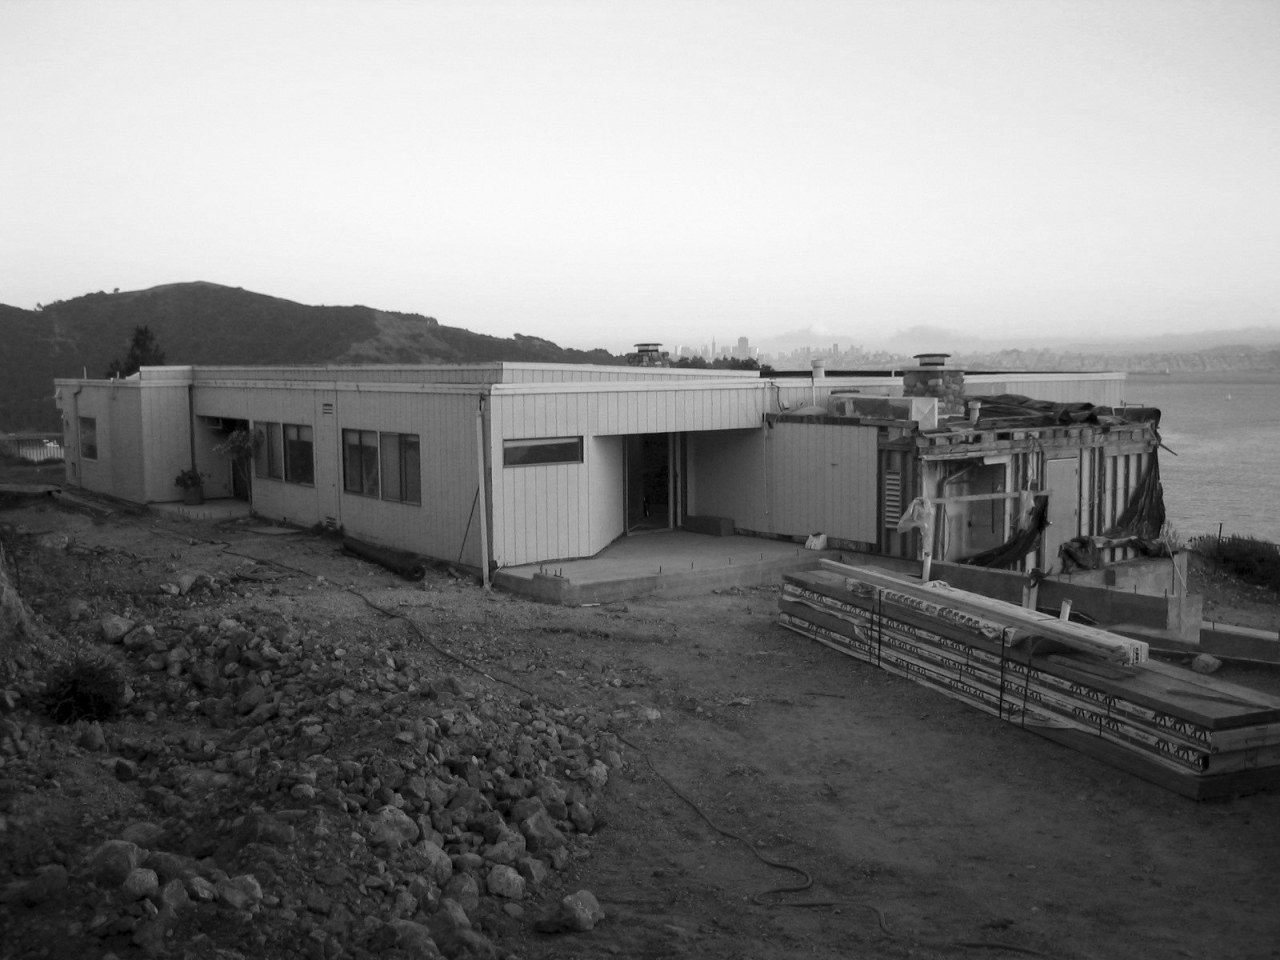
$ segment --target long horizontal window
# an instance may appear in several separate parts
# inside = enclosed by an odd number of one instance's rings
[[[421,471],[420,440],[418,435],[410,434],[347,429],[342,431],[343,444],[344,492],[392,501],[417,504],[421,504]]]
[[[503,462],[506,467],[555,464],[578,463],[583,462],[583,438],[573,437],[503,440]]]

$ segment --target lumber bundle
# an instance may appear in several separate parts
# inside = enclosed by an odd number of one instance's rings
[[[1233,795],[1280,783],[1280,699],[1147,659],[1147,644],[934,583],[907,580],[875,570],[824,561],[820,570],[786,576],[780,600],[780,623],[793,631],[954,698],[990,714],[1091,755],[1194,799]]]

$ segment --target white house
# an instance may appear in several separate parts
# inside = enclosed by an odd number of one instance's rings
[[[70,484],[138,503],[180,500],[174,478],[189,466],[205,474],[205,496],[247,499],[257,515],[300,525],[342,528],[348,535],[475,567],[503,567],[594,555],[621,536],[648,531],[731,523],[736,531],[801,539],[815,531],[856,548],[903,554],[919,547],[892,535],[902,503],[938,478],[922,467],[900,470],[888,501],[886,483],[895,442],[940,432],[936,410],[923,421],[841,415],[841,398],[902,396],[904,376],[858,375],[759,376],[754,371],[516,363],[398,366],[148,367],[122,380],[56,380]],[[1024,374],[1016,386],[1038,394],[1115,406],[1123,402],[1124,374]],[[1003,494],[1044,475],[999,458],[986,462],[985,484]],[[238,430],[258,438],[252,469],[239,471],[216,448]],[[993,537],[1010,533],[1017,511],[1002,508],[986,516]],[[1007,389],[1005,382],[973,377],[965,390]],[[1080,507],[1080,485],[1059,495]]]

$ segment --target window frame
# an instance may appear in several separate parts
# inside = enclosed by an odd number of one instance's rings
[[[381,499],[380,471],[381,467],[377,431],[354,428],[342,428],[341,435],[343,478],[343,492],[352,495]],[[358,460],[359,472],[352,470],[353,465],[350,452],[354,448],[359,449]],[[370,462],[374,468],[370,477]],[[354,435],[356,443],[350,441]],[[372,480],[372,489],[368,489]],[[368,442],[371,437],[372,445]]]
[[[283,463],[283,481],[308,486],[315,486],[314,438],[314,430],[312,426],[305,424],[281,423]],[[305,461],[305,470],[296,470],[303,463],[299,458],[304,445],[306,450]],[[305,439],[300,435],[304,430],[307,434]],[[291,430],[296,435],[291,439]]]
[[[79,454],[81,459],[95,461],[99,459],[97,436],[96,417],[79,415],[77,426],[77,437]]]
[[[342,461],[342,489],[344,493],[389,502],[421,506],[422,502],[421,459],[421,434],[351,428],[342,428],[341,433]]]
[[[584,437],[579,435],[571,436],[536,438],[515,438],[503,440],[503,468],[517,468],[521,467],[580,464],[584,462]],[[565,448],[573,446],[573,453],[564,455],[554,448],[560,447]]]
[[[253,424],[254,430],[263,430],[263,442],[256,447],[254,454],[254,476],[258,479],[284,480],[284,460],[282,424],[277,421],[254,420]]]
[[[380,499],[395,502],[421,505],[421,439],[419,434],[396,432],[379,432]],[[387,470],[390,449],[395,453],[394,471]],[[394,493],[388,481],[388,472],[394,472],[395,478]],[[411,459],[407,454],[411,448],[413,455]]]
[[[314,426],[310,424],[286,423],[279,421],[253,420],[253,432],[262,431],[262,442],[256,444],[253,457],[255,478],[309,486],[315,486]],[[301,450],[296,448],[291,452],[290,444],[307,446],[309,450],[306,460],[306,469],[297,469],[303,462],[297,458]],[[303,440],[299,434],[304,430],[309,437]]]

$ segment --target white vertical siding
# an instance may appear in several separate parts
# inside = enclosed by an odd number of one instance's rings
[[[758,427],[771,399],[764,381],[746,380],[737,382],[685,384],[627,389],[626,385],[602,384],[600,390],[567,389],[560,391],[543,387],[526,391],[511,388],[493,394],[494,417],[502,422],[501,438],[519,438],[664,433]]]
[[[765,532],[768,526],[765,496],[764,441],[762,429],[690,433],[687,440],[689,499],[689,513],[694,515],[728,517],[740,528]]]
[[[738,528],[776,535],[799,536],[821,531],[832,537],[870,543],[877,542],[877,429],[853,424],[817,424],[776,421],[771,428],[692,434],[688,435],[690,514],[731,517]]]
[[[624,462],[624,438],[620,436],[594,437],[587,443],[590,468],[590,485],[589,490],[590,510],[589,553],[593,555],[603,549],[625,532]]]
[[[493,468],[493,560],[499,567],[589,555],[594,552],[591,535],[591,467],[593,456],[591,445],[584,449],[584,463],[503,467],[501,445],[498,443]],[[594,509],[603,510],[604,500]]]
[[[594,554],[623,532],[623,435],[687,432],[692,439],[703,435],[698,432],[750,427],[746,434],[757,434],[769,396],[762,382],[751,378],[721,383],[672,383],[670,388],[638,383],[633,387],[606,385],[600,390],[530,388],[499,390],[491,398],[493,485],[493,559],[502,566]],[[584,438],[584,461],[580,464],[502,467],[502,440],[560,436]],[[738,523],[748,528],[763,529],[763,503],[756,503]],[[763,471],[763,452],[756,439],[752,476]],[[728,473],[724,481],[732,488],[742,487],[743,472]],[[690,466],[691,482],[699,483],[697,467]],[[704,482],[701,489],[710,490],[714,484]]]
[[[145,438],[146,454],[138,459],[144,471],[143,502],[162,502],[182,499],[182,491],[172,483],[179,470],[190,465],[190,420],[188,404],[188,388],[183,384],[143,384],[139,392],[141,435]],[[211,474],[214,465],[197,460],[197,468]],[[219,495],[215,486],[209,495]]]
[[[303,525],[335,521],[353,536],[416,551],[431,557],[478,566],[481,562],[479,509],[475,494],[479,483],[476,453],[476,416],[479,394],[414,392],[363,391],[317,384],[311,389],[271,388],[248,390],[235,387],[197,386],[197,414],[313,426],[314,483],[306,485],[256,477],[253,481],[254,510],[261,515]],[[343,492],[341,431],[347,429],[416,434],[420,437],[422,504],[400,503]],[[333,403],[333,415],[323,413],[324,403]]]
[[[145,502],[144,464],[149,450],[143,437],[140,392],[137,382],[85,383],[76,398],[69,397],[79,384],[67,390],[68,399],[64,401],[64,411],[70,422],[67,431],[67,463],[72,482],[87,489],[139,503]],[[97,459],[91,460],[80,457],[79,417],[89,417],[95,420]]]
[[[770,511],[769,533],[797,536],[818,531],[840,539],[872,543],[877,541],[876,511],[877,503],[877,430],[873,427],[777,421],[767,433]]]
[[[98,446],[99,464],[107,466],[110,476],[110,489],[126,491],[124,498],[136,502],[144,502],[146,494],[144,469],[147,439],[143,434],[141,389],[110,389],[106,398],[106,418],[98,421]],[[184,456],[182,463],[169,478],[176,476],[177,470],[189,463],[189,457]]]
[[[481,562],[479,511],[484,501],[476,497],[480,484],[476,451],[478,395],[458,394],[376,394],[338,390],[332,419],[332,467],[341,524],[380,542],[413,550],[441,559],[478,566]],[[421,504],[399,503],[342,492],[341,429],[418,434],[421,454]]]
[[[304,526],[325,522],[327,514],[321,509],[317,490],[332,477],[324,472],[329,465],[319,452],[326,449],[327,438],[320,437],[320,425],[316,423],[316,392],[312,389],[293,389],[276,387],[248,390],[233,387],[195,386],[193,401],[197,416],[309,426],[313,428],[314,483],[307,485],[254,476],[251,481],[253,510],[262,516]]]

